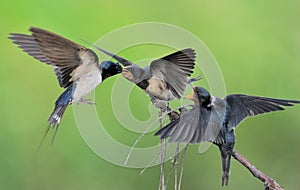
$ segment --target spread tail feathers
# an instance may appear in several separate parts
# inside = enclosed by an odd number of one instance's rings
[[[39,148],[39,150],[43,142],[51,127],[54,128],[55,128],[55,130],[54,134],[52,138],[51,145],[53,145],[56,134],[62,117],[68,105],[69,104],[65,105],[56,106],[54,110],[51,114],[48,120],[49,124],[47,128],[46,129],[45,133],[40,143]]]
[[[61,106],[56,106],[54,110],[50,116],[48,120],[49,124],[54,127],[59,125],[62,117],[68,105],[59,105]]]

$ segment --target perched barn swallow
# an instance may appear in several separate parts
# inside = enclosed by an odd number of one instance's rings
[[[300,103],[300,101],[292,100],[286,100],[238,94],[229,95],[222,99],[210,95],[210,93],[205,89],[201,87],[193,87],[193,93],[186,97],[194,101],[194,105],[192,109],[182,113],[179,119],[173,121],[163,128],[158,131],[155,135],[161,135],[162,140],[169,137],[169,142],[175,142],[179,143],[183,142],[188,144],[199,143],[206,141],[212,142],[218,146],[221,153],[222,161],[222,186],[228,185],[230,165],[230,161],[235,141],[235,137],[234,130],[243,120],[249,116],[253,116],[269,112],[284,110],[283,106],[292,106]]]
[[[97,49],[110,56],[125,66],[122,71],[122,74],[125,78],[134,83],[146,92],[152,98],[156,98],[160,100],[169,101],[175,99],[175,98],[180,99],[183,95],[187,86],[188,82],[193,82],[200,79],[199,77],[194,78],[189,80],[194,68],[196,55],[195,50],[189,48],[175,52],[171,54],[161,58],[155,60],[151,62],[150,66],[142,68],[126,59],[109,52],[97,46],[93,45]]]
[[[97,56],[93,51],[77,44],[69,40],[58,35],[42,29],[30,27],[31,35],[11,33],[9,37],[18,47],[36,59],[49,65],[51,65],[57,77],[60,86],[66,89],[58,98],[55,103],[55,107],[48,120],[49,126],[45,135],[46,135],[50,127],[56,128],[52,141],[53,141],[62,117],[68,105],[79,102],[82,103],[93,103],[88,100],[83,98],[93,90],[102,82],[109,77],[121,73],[122,69],[120,64],[109,61],[104,61],[100,64]]]

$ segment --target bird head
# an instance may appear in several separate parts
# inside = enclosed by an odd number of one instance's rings
[[[111,61],[104,61],[98,66],[101,68],[102,72],[102,81],[109,77],[113,76],[122,72],[122,68],[120,64],[119,63],[115,63]]]
[[[122,73],[123,76],[130,81],[134,83],[138,83],[142,81],[145,78],[143,78],[145,70],[144,72],[143,68],[139,67],[138,65],[132,64],[133,65],[126,66],[123,68]]]
[[[193,87],[193,92],[186,97],[188,99],[189,99],[193,100],[196,104],[205,105],[209,105],[211,100],[211,97],[208,91],[205,89],[201,87],[197,86]]]

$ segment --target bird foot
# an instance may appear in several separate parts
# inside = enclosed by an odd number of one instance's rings
[[[165,101],[157,99],[157,98],[150,96],[151,100],[151,101],[155,107],[159,108],[162,112],[167,112],[168,110],[168,106],[167,106]]]
[[[80,101],[78,103],[86,104],[91,105],[96,105],[96,102],[91,101],[91,99],[80,99]]]

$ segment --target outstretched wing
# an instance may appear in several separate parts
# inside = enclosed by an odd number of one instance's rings
[[[281,106],[292,106],[296,104],[300,103],[300,101],[292,100],[287,100],[270,98],[254,96],[250,96],[239,94],[233,94],[224,98],[224,99],[227,103],[227,108],[226,121],[228,125],[229,129],[235,128],[235,127],[247,117],[265,113],[270,112],[283,110],[285,109]]]
[[[96,54],[90,50],[56,34],[50,32],[42,29],[32,27],[30,29],[31,35],[19,34],[15,33],[11,33],[9,37],[16,45],[24,51],[36,59],[47,64],[52,65],[55,72],[58,80],[61,87],[65,88],[69,86],[72,82],[72,78],[71,73],[82,63],[84,63],[83,58],[86,60],[92,60],[98,64],[98,58]]]
[[[193,107],[193,108],[189,110],[182,113],[179,119],[174,120],[163,128],[156,132],[155,136],[160,135],[161,135],[161,139],[164,139],[170,137],[169,142],[175,142],[180,143],[184,142],[189,144],[194,135],[196,130],[199,123],[199,118],[200,112],[199,114],[200,109],[197,107]]]
[[[182,113],[180,118],[170,123],[165,127],[159,130],[155,135],[161,135],[161,138],[164,139],[170,137],[169,142],[175,142],[179,143],[183,142],[192,144],[204,142],[209,142],[220,143],[224,142],[224,138],[220,132],[223,126],[226,110],[226,105],[224,100],[215,97],[212,97],[211,102],[210,108],[194,106],[192,109]]]
[[[129,66],[133,64],[132,62],[124,58],[110,52],[100,47],[93,44],[89,43],[85,41],[88,44],[92,46],[105,54],[113,58],[119,62],[124,66]]]
[[[153,76],[158,78],[164,81],[168,84],[169,88],[172,92],[176,98],[180,99],[184,93],[187,84],[188,78],[193,72],[196,57],[195,50],[189,48],[187,49],[181,50],[159,59],[152,61],[151,65],[150,66],[150,70]]]

